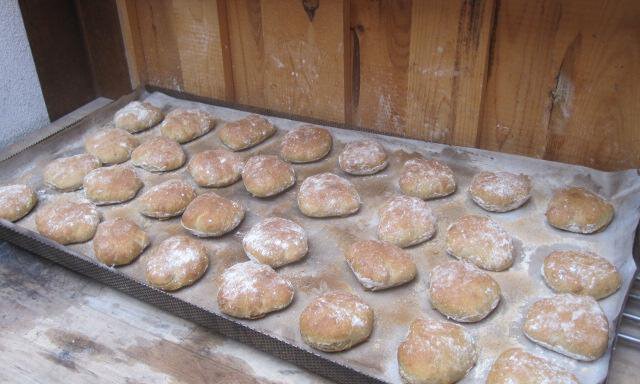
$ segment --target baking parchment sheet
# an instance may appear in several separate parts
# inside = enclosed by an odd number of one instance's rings
[[[310,350],[302,341],[298,329],[298,315],[314,297],[329,290],[338,289],[350,291],[360,296],[373,307],[375,314],[374,330],[368,341],[348,351],[323,356],[390,383],[400,383],[395,350],[406,335],[410,322],[420,316],[445,319],[430,307],[427,290],[429,270],[451,258],[444,252],[446,228],[459,217],[469,214],[486,215],[501,224],[515,239],[517,254],[515,264],[505,272],[489,272],[502,287],[502,299],[496,310],[481,322],[463,325],[476,337],[480,352],[477,364],[461,383],[483,383],[494,359],[507,348],[519,346],[570,370],[584,383],[603,382],[606,378],[616,324],[636,268],[632,255],[634,236],[640,213],[640,176],[638,171],[603,172],[581,167],[474,149],[456,147],[328,127],[334,136],[333,150],[320,162],[295,165],[297,184],[281,195],[265,199],[252,198],[240,182],[225,188],[211,189],[223,196],[240,201],[247,210],[246,218],[235,231],[222,237],[204,240],[210,254],[210,266],[203,278],[192,286],[176,292],[175,296],[220,314],[216,302],[219,276],[226,267],[247,260],[240,241],[250,228],[264,218],[275,216],[291,219],[304,227],[309,237],[309,254],[302,261],[279,269],[278,273],[292,282],[297,292],[293,302],[287,309],[258,320],[240,322],[249,327]],[[542,279],[540,271],[543,258],[554,249],[581,249],[594,251],[612,262],[619,270],[623,278],[622,287],[617,293],[599,302],[608,317],[610,326],[610,347],[605,356],[594,362],[579,362],[542,348],[529,341],[521,331],[524,313],[535,300],[553,295]],[[387,198],[399,193],[398,180],[403,162],[417,156],[438,159],[448,164],[454,171],[458,188],[455,195],[427,202],[438,216],[438,229],[434,239],[407,249],[418,266],[418,276],[413,282],[396,288],[373,293],[364,290],[350,271],[343,256],[344,250],[356,239],[376,239],[377,211]],[[41,175],[43,167],[54,158],[83,153],[83,136],[111,124],[112,112],[126,103],[124,99],[112,106],[110,113],[94,115],[86,128],[68,129],[24,151],[0,164],[0,184],[23,182],[37,189],[41,204],[60,194],[44,186]],[[544,212],[553,190],[568,185],[584,186],[609,199],[617,209],[614,220],[605,231],[591,235],[573,234],[552,228],[546,223]],[[333,172],[350,180],[356,187],[362,200],[360,212],[345,218],[312,219],[304,216],[297,210],[296,196],[299,185],[306,177],[323,172]],[[521,208],[508,213],[489,213],[474,204],[468,196],[467,189],[473,175],[481,170],[494,171],[498,170],[529,174],[533,182],[532,199]],[[337,166],[337,158],[345,144],[350,141],[373,136],[383,144],[389,155],[389,166],[382,172],[369,176],[352,176],[344,174]],[[98,207],[104,218],[127,217],[137,222],[149,233],[153,247],[169,236],[186,233],[178,218],[160,221],[140,216],[135,199],[124,204]],[[242,118],[247,112],[177,99],[157,92],[142,94],[141,98],[163,108],[165,113],[175,107],[193,107],[208,110],[221,120],[217,124]],[[277,154],[281,136],[301,123],[287,119],[267,117],[278,129],[276,135],[258,146],[239,153],[246,158],[258,154]],[[138,195],[163,181],[174,178],[193,182],[185,167],[172,172],[155,174],[135,168],[145,185]],[[183,146],[188,158],[203,150],[223,147],[214,131]],[[119,270],[143,282],[146,251],[136,262]],[[68,246],[89,258],[94,258],[91,242]],[[35,231],[33,212],[17,224]],[[141,140],[160,134],[157,127],[137,135]],[[75,191],[66,195],[84,198],[83,191]],[[199,194],[208,190],[197,187]]]

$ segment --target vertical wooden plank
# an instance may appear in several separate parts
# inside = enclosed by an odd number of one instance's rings
[[[121,32],[124,45],[125,53],[131,85],[134,89],[146,82],[141,72],[144,71],[144,61],[142,49],[140,42],[140,36],[135,6],[131,0],[116,0],[116,4],[117,8]]]

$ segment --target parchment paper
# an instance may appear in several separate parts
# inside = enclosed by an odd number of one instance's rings
[[[293,283],[297,293],[291,306],[260,320],[242,322],[248,326],[308,349],[299,336],[298,316],[311,299],[328,290],[341,289],[355,292],[375,309],[375,323],[373,333],[368,341],[346,352],[324,355],[391,383],[401,383],[396,358],[396,348],[406,335],[410,322],[420,316],[445,319],[430,307],[427,290],[429,270],[451,258],[443,251],[446,228],[459,217],[468,214],[487,215],[505,227],[516,238],[517,256],[515,264],[505,272],[489,272],[502,287],[502,301],[489,317],[478,323],[463,325],[475,335],[480,351],[478,362],[461,383],[483,383],[494,359],[505,349],[517,346],[544,357],[571,371],[584,383],[603,382],[606,378],[617,321],[636,268],[632,255],[633,240],[640,213],[640,176],[636,170],[608,173],[581,167],[474,149],[455,147],[329,127],[335,140],[330,155],[320,162],[294,166],[297,178],[296,185],[283,194],[267,199],[252,198],[245,190],[241,181],[229,187],[213,189],[221,195],[241,201],[247,210],[246,218],[235,231],[223,237],[204,240],[210,252],[210,266],[204,277],[192,286],[176,292],[176,296],[219,313],[216,302],[218,278],[225,268],[247,259],[242,250],[241,239],[254,224],[267,217],[279,216],[298,222],[308,231],[310,252],[301,262],[278,269],[279,273]],[[521,330],[523,316],[534,301],[553,294],[541,278],[540,270],[543,259],[552,249],[589,249],[606,258],[618,268],[623,278],[622,287],[617,293],[599,302],[608,317],[610,325],[610,347],[605,356],[592,363],[579,362],[547,350],[527,340]],[[377,210],[386,199],[399,192],[398,181],[400,169],[406,160],[419,155],[445,161],[454,171],[458,188],[455,195],[427,202],[438,215],[438,232],[433,240],[407,249],[418,266],[418,275],[414,282],[392,289],[373,293],[364,290],[350,271],[342,254],[350,243],[359,238],[376,238]],[[554,229],[546,223],[544,212],[554,189],[568,185],[584,186],[609,199],[617,209],[614,220],[605,231],[591,235],[574,234]],[[2,163],[0,183],[25,182],[37,190],[41,204],[59,194],[43,186],[41,172],[44,165],[55,158],[84,152],[81,139],[88,133],[111,124],[111,114],[94,117],[90,129],[80,128],[64,131]],[[296,195],[300,182],[310,175],[328,171],[346,177],[357,187],[363,203],[359,212],[347,218],[315,219],[304,217],[297,208]],[[470,201],[467,191],[472,175],[481,170],[499,170],[529,174],[533,181],[533,197],[524,207],[508,213],[488,213]],[[337,167],[337,158],[345,143],[372,135],[384,145],[389,154],[390,162],[387,170],[371,176],[348,176]],[[179,218],[161,221],[146,218],[138,214],[137,203],[133,202],[99,208],[105,218],[128,217],[142,225],[149,233],[153,247],[169,236],[186,233],[180,226]],[[176,99],[159,92],[140,97],[168,111],[175,107],[194,107],[207,109],[224,122],[242,118],[247,112]],[[277,154],[281,136],[300,123],[291,120],[268,117],[278,128],[277,134],[261,145],[239,153],[246,158],[255,154]],[[159,183],[172,178],[192,179],[183,166],[178,170],[162,174],[153,174],[136,168],[145,185],[140,194]],[[203,137],[184,145],[188,158],[203,150],[222,147],[214,130]],[[140,280],[144,279],[145,252],[135,263],[119,269]],[[93,259],[91,242],[69,246]],[[36,231],[32,213],[17,224]],[[137,135],[141,140],[160,134],[157,127]],[[122,101],[112,107],[114,112],[126,102]],[[69,193],[82,199],[83,191]]]

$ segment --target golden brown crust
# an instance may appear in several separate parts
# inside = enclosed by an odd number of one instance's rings
[[[526,175],[522,174],[517,175],[509,172],[479,172],[474,177],[469,188],[469,192],[474,202],[487,211],[496,212],[505,212],[513,210],[525,204],[530,199],[532,186],[530,178]]]
[[[612,220],[614,215],[614,206],[601,197],[592,192],[580,187],[570,187],[556,191],[549,203],[546,215],[548,223],[553,226],[560,229],[577,233],[589,234],[602,230],[607,227]]]
[[[186,156],[180,144],[174,140],[164,137],[154,137],[145,141],[132,152],[131,158],[133,165],[144,169],[150,172],[164,172],[174,170],[180,168],[186,160]]]
[[[543,383],[566,384],[579,384],[577,378],[569,372],[544,359],[527,352],[519,348],[513,348],[505,351],[495,360],[488,374],[486,384],[538,384]]]
[[[237,227],[244,217],[244,208],[237,202],[223,197],[213,192],[208,192],[197,197],[188,205],[182,216],[181,222],[183,227],[196,236],[203,237],[211,237],[224,235]]]
[[[376,141],[371,139],[364,139],[362,140],[354,141],[347,144],[339,156],[338,162],[341,169],[345,172],[354,175],[370,175],[382,171],[388,165],[386,151],[382,145]]]
[[[160,125],[160,131],[163,136],[179,143],[185,143],[193,140],[209,132],[215,126],[215,118],[207,112],[197,109],[188,109],[176,108],[167,114],[164,120]]]
[[[292,221],[277,217],[272,217],[264,220],[252,227],[250,231],[243,237],[243,247],[245,252],[249,258],[263,264],[269,265],[273,268],[277,268],[290,263],[296,262],[305,256],[308,250],[308,243],[307,234],[301,226]]]
[[[14,222],[26,216],[33,208],[37,204],[38,198],[34,191],[29,186],[22,184],[17,184],[0,187],[0,219],[2,219]]]
[[[76,202],[64,197],[60,197],[55,200],[46,204],[41,208],[36,211],[35,221],[38,232],[44,236],[63,245],[77,243],[82,243],[90,240],[94,235],[101,217],[100,214],[94,206],[87,202]]]
[[[244,163],[240,156],[224,149],[219,149],[215,150],[207,150],[194,155],[189,162],[187,169],[197,184],[202,187],[224,187],[232,184],[239,180],[241,176]]]
[[[305,215],[311,217],[328,217],[345,216],[357,212],[360,206],[360,198],[358,193],[354,186],[347,180],[331,173],[324,173],[311,176],[305,179],[301,185],[298,194],[297,200],[300,211]]]
[[[124,202],[134,198],[138,191],[142,188],[143,184],[141,180],[133,169],[127,166],[118,165],[109,167],[95,169],[85,176],[84,181],[84,188],[85,194],[94,204],[101,205],[114,204]]]
[[[291,187],[295,182],[295,173],[293,167],[289,164],[283,161],[274,155],[258,155],[250,158],[245,164],[242,173],[242,179],[245,187],[249,193],[256,197],[268,197],[276,195]]]
[[[230,149],[234,151],[240,151],[257,145],[271,137],[276,131],[276,127],[261,115],[251,114],[241,119],[236,121],[226,123],[223,127],[218,130],[218,136],[221,142]]]
[[[197,195],[195,189],[188,183],[179,179],[173,179],[164,182],[153,187],[144,193],[138,200],[140,211],[144,216],[161,219],[165,219],[177,216],[183,213],[188,205]]]
[[[161,243],[156,248],[152,249],[147,260],[146,271],[146,279],[148,283],[160,289],[168,291],[173,291],[192,284],[198,280],[205,272],[209,263],[208,253],[204,245],[199,241],[187,236],[174,236],[165,240]]]
[[[131,220],[124,218],[117,218],[105,221],[99,224],[95,235],[93,239],[93,248],[96,259],[104,264],[111,266],[116,265],[125,265],[130,263],[138,257],[150,243],[149,238],[144,230]]]
[[[140,143],[138,139],[125,130],[116,128],[101,130],[92,134],[85,139],[84,146],[87,152],[95,156],[104,164],[118,164],[129,160],[133,151]]]
[[[147,102],[133,101],[115,113],[114,122],[116,128],[125,130],[131,133],[136,133],[150,128],[161,122],[164,116],[160,109]]]
[[[345,253],[345,257],[351,269],[358,280],[365,288],[372,291],[385,289],[397,286],[408,282],[414,279],[417,271],[416,266],[409,254],[400,248],[392,244],[374,240],[361,240],[353,243]]]
[[[72,191],[82,188],[84,179],[87,174],[101,166],[100,160],[96,157],[90,154],[80,154],[72,156],[55,159],[44,168],[43,175],[43,180],[45,184],[61,191]]]
[[[331,149],[332,145],[332,137],[328,130],[323,128],[306,124],[308,125],[302,125],[293,130],[288,132],[282,139],[280,151],[280,156],[283,160],[294,163],[304,163],[317,161],[325,157]]]
[[[399,185],[402,193],[425,200],[442,197],[452,194],[457,189],[453,172],[450,167],[443,163],[436,160],[420,158],[409,159],[404,165],[399,180]]]
[[[436,218],[433,212],[423,200],[414,197],[401,195],[396,195],[387,201],[381,209],[379,214],[378,235],[379,239],[396,245],[403,248],[418,244],[432,238],[436,231]]]

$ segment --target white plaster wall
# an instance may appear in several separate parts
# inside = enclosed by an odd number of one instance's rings
[[[18,0],[0,0],[0,148],[14,141],[26,133],[37,129],[49,123],[49,119],[44,101],[19,7]]]

